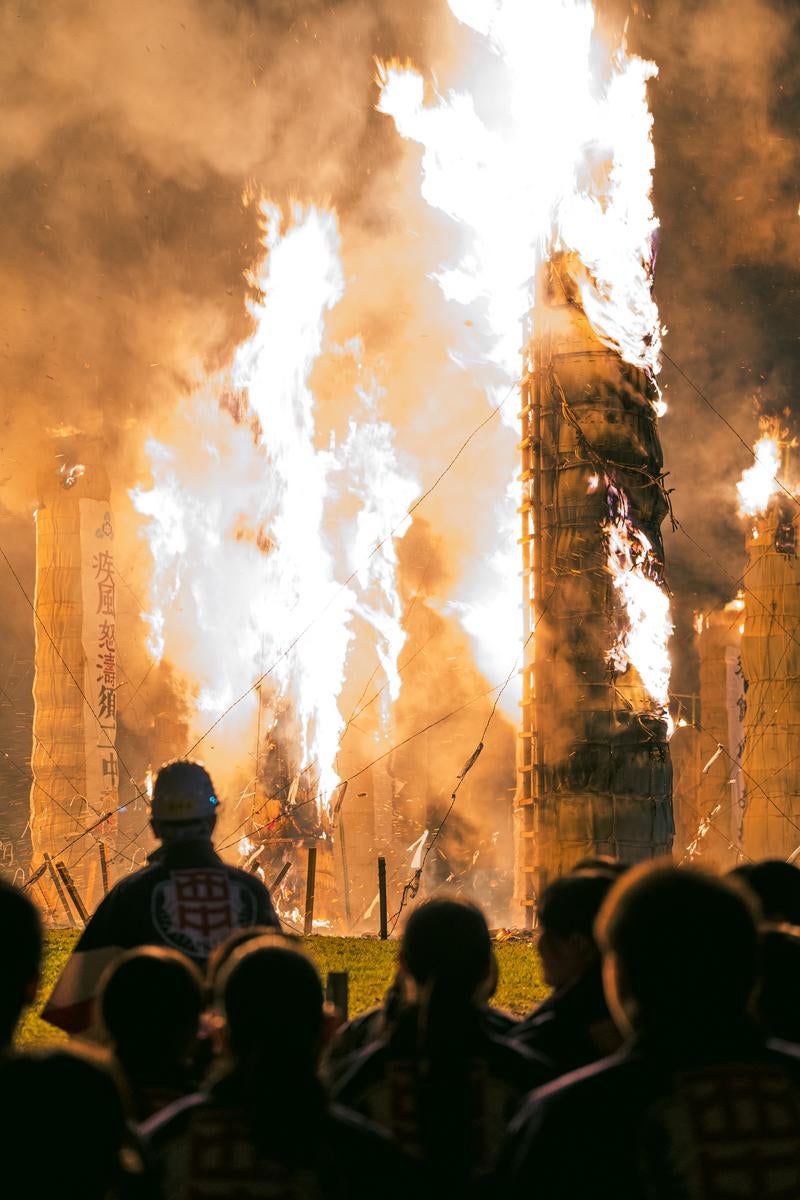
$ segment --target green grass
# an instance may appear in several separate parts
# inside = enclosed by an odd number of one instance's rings
[[[52,1026],[40,1020],[39,1015],[54,986],[61,969],[78,937],[77,930],[49,930],[46,936],[39,993],[35,1003],[25,1014],[17,1034],[17,1044],[26,1045],[48,1041],[66,1041],[66,1035]]]
[[[398,946],[396,941],[381,942],[373,939],[316,936],[305,940],[305,947],[314,959],[324,979],[330,971],[348,971],[350,980],[350,1015],[354,1016],[379,1003],[391,980],[395,968]],[[494,1002],[497,1006],[518,1015],[526,1013],[547,994],[538,957],[530,941],[500,943],[496,948],[499,970],[499,983]],[[38,1018],[60,971],[78,936],[72,929],[48,932],[46,943],[41,987],[36,1003],[25,1016],[18,1034],[18,1041],[21,1045],[63,1040],[65,1035]]]

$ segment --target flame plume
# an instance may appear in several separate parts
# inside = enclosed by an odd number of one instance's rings
[[[502,63],[500,96],[492,99],[483,93],[480,74],[471,80],[469,91],[450,91],[433,106],[424,105],[424,81],[415,70],[392,63],[379,65],[380,111],[392,116],[401,135],[424,146],[422,192],[428,203],[451,216],[465,230],[465,248],[459,261],[436,276],[447,297],[465,304],[481,299],[494,340],[492,356],[509,382],[518,377],[520,322],[531,307],[530,282],[539,262],[556,250],[576,252],[584,268],[579,283],[581,301],[598,337],[633,365],[658,374],[662,330],[652,291],[653,238],[658,226],[651,199],[654,154],[646,87],[658,68],[620,48],[614,55],[608,79],[601,85],[594,62],[595,13],[587,0],[448,0],[454,16],[484,38],[485,48]]]
[[[320,449],[311,371],[325,350],[325,319],[345,290],[334,213],[295,206],[292,223],[283,230],[279,210],[264,202],[261,209],[265,257],[252,277],[260,296],[250,307],[256,331],[236,352],[230,379],[217,378],[185,404],[167,438],[147,443],[154,486],[131,493],[137,510],[148,519],[145,531],[153,559],[149,645],[156,660],[165,657],[183,681],[194,712],[193,733],[198,737],[268,670],[265,729],[274,737],[282,732],[289,757],[289,779],[308,764],[307,790],[318,793],[323,809],[339,779],[334,765],[345,722],[339,702],[349,658],[377,658],[394,698],[400,689],[396,663],[404,641],[396,579],[395,539],[404,533],[417,486],[397,464],[391,428],[378,417],[379,390],[374,381],[354,395],[347,436]],[[227,775],[242,761],[242,739],[252,737],[258,700],[252,691],[214,732],[213,745]],[[356,341],[342,351],[359,358],[362,349]]]
[[[755,516],[767,510],[770,500],[780,489],[777,477],[780,467],[780,450],[777,438],[772,432],[766,431],[757,441],[754,446],[755,463],[743,472],[742,478],[737,484],[737,491],[739,498],[739,513],[743,516]]]
[[[392,117],[400,135],[423,146],[421,192],[428,203],[454,219],[462,235],[459,260],[441,266],[435,276],[447,300],[466,306],[479,305],[491,339],[482,364],[489,369],[488,398],[494,404],[519,377],[521,324],[532,311],[532,280],[543,261],[556,257],[569,264],[580,303],[597,338],[654,382],[660,369],[662,328],[652,291],[655,236],[658,228],[651,197],[654,154],[647,87],[658,67],[618,47],[600,79],[595,12],[588,0],[448,0],[453,16],[480,36],[480,69],[470,70],[465,84],[426,103],[424,79],[411,67],[392,62],[378,65],[379,111]],[[661,581],[646,572],[647,538],[626,518],[603,529],[611,544],[608,562],[621,603],[626,629],[608,655],[620,671],[633,661],[657,707],[666,710],[670,669],[667,644],[673,627]],[[482,662],[489,657],[497,674],[513,665],[505,632],[522,627],[516,569],[508,569],[517,544],[510,540],[483,565],[480,584],[472,587],[468,603],[454,604]],[[516,478],[496,508],[499,531],[515,531],[520,495]],[[659,416],[666,409],[654,385],[651,400]],[[505,701],[513,713],[520,695],[510,689]],[[508,405],[502,415],[513,422],[517,413]]]
[[[632,520],[626,494],[607,480],[610,516],[602,528],[608,543],[608,567],[621,602],[620,629],[608,655],[608,663],[621,675],[632,664],[656,707],[668,721],[670,665],[668,653],[668,642],[673,630],[669,598],[664,588],[662,565],[649,538]]]

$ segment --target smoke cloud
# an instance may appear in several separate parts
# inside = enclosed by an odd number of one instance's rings
[[[796,318],[800,278],[800,232],[798,172],[800,161],[800,94],[796,65],[800,39],[800,18],[796,5],[779,0],[720,0],[699,6],[684,0],[658,0],[639,11],[629,30],[633,47],[658,61],[659,77],[651,90],[656,151],[655,202],[663,230],[655,283],[662,316],[669,330],[665,350],[750,445],[757,435],[757,406],[769,414],[796,409],[794,381],[800,355]],[[687,650],[692,609],[729,599],[744,566],[743,527],[737,515],[735,484],[753,458],[667,360],[661,377],[671,409],[660,428],[677,517],[707,553],[694,546],[683,534],[667,535],[668,574],[677,601],[674,690],[696,691],[693,661]]]
[[[142,621],[149,566],[127,490],[149,480],[143,445],[189,392],[225,364],[250,330],[245,273],[260,256],[255,210],[242,204],[243,191],[255,188],[283,205],[292,199],[333,204],[339,213],[347,289],[329,324],[331,338],[345,340],[357,331],[384,390],[382,413],[396,427],[398,452],[426,488],[487,411],[482,377],[450,358],[449,347],[470,344],[469,314],[448,308],[430,275],[457,245],[454,227],[419,198],[419,148],[401,143],[390,120],[376,113],[375,57],[412,59],[430,81],[449,82],[470,41],[443,2],[374,0],[202,0],[89,3],[71,0],[56,6],[33,3],[2,14],[0,164],[3,390],[0,537],[29,596],[33,588],[33,512],[38,476],[92,438],[106,448],[119,531],[123,639],[119,654],[131,703],[122,717],[121,750],[135,775],[148,764],[153,717],[161,714],[178,750],[186,712],[166,669],[150,668]],[[631,48],[655,59],[656,208],[663,227],[657,286],[669,353],[746,437],[754,434],[753,393],[772,411],[791,404],[797,356],[798,157],[797,13],[788,0],[722,0],[698,7],[687,0],[659,0],[630,22]],[[504,538],[513,556],[516,531],[498,531],[492,499],[501,501],[516,457],[514,431],[497,419],[482,431],[424,505],[425,523],[400,561],[407,603],[425,576],[402,661],[415,651],[396,714],[399,737],[504,678],[512,662],[487,679],[448,604],[468,592],[471,575]],[[676,682],[682,691],[694,685],[686,616],[693,607],[725,596],[741,568],[741,529],[735,513],[735,482],[748,459],[740,444],[666,362],[662,377],[672,411],[661,426],[676,511],[713,561],[678,534],[668,539],[668,568],[679,617]],[[24,770],[0,764],[0,838],[20,836],[26,822],[33,644],[31,610],[1,562],[0,739]],[[460,871],[469,839],[507,838],[501,815],[513,784],[513,739],[508,721],[497,712],[489,745],[462,792],[452,854]],[[457,718],[426,761],[445,802],[489,711],[487,701]],[[348,383],[323,363],[312,380],[323,424],[344,434],[347,415],[336,406]],[[605,15],[619,27],[623,8],[608,4]]]

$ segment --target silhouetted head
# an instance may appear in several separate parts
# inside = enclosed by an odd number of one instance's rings
[[[762,929],[761,965],[761,984],[757,999],[757,1013],[763,1029],[768,1036],[795,1043],[800,1042],[800,934],[797,929],[787,926]]]
[[[547,887],[540,900],[538,915],[541,932],[538,945],[546,982],[552,987],[558,989],[575,983],[600,958],[594,935],[594,925],[600,909],[614,882],[610,873],[585,871],[560,877]]]
[[[595,873],[606,873],[615,879],[621,876],[629,869],[629,865],[611,856],[598,855],[584,858],[575,863],[570,870],[570,874]]]
[[[275,928],[267,926],[250,926],[236,929],[224,940],[213,948],[209,957],[206,968],[206,983],[210,998],[214,999],[217,983],[223,970],[233,953],[241,947],[250,942],[272,937],[285,944],[300,943],[300,939],[296,935],[286,934]]]
[[[744,883],[757,898],[765,921],[800,926],[800,869],[782,860],[766,860],[758,863],[742,864],[731,871],[731,876]]]
[[[112,1076],[92,1054],[61,1049],[46,1051],[36,1051],[8,1058],[0,1066],[0,1092],[9,1102],[3,1104],[2,1135],[4,1145],[12,1149],[3,1167],[8,1171],[16,1167],[17,1178],[24,1171],[31,1195],[61,1197],[65,1200],[97,1200],[116,1194],[127,1162],[129,1170],[131,1153],[124,1154],[127,1132],[121,1096]]]
[[[211,778],[202,764],[188,759],[176,759],[165,764],[159,771],[155,781],[151,807],[151,823],[155,836],[166,843],[203,840],[210,840],[216,823],[219,802]]]
[[[234,951],[218,980],[218,991],[226,1017],[229,1043],[235,1060],[245,1067],[267,1061],[304,1075],[314,1072],[322,1046],[324,1025],[324,995],[321,979],[313,963],[300,951],[278,938],[271,936],[248,943]]]
[[[34,1000],[39,978],[42,947],[42,931],[40,919],[36,908],[26,895],[0,879],[0,928],[3,932],[3,961],[0,970],[0,1050],[10,1045],[15,1028],[25,1006]]]
[[[126,1068],[135,1072],[161,1067],[165,1069],[186,1064],[194,1051],[204,999],[202,978],[196,967],[177,951],[155,947],[142,947],[123,954],[108,970],[101,981],[100,1014],[120,1060]]]
[[[472,997],[490,975],[492,968],[492,947],[487,923],[480,909],[464,900],[447,898],[432,898],[413,910],[405,926],[400,953],[403,968],[420,990],[433,983],[453,996]]]
[[[595,931],[604,959],[604,982],[611,1012],[621,1029],[636,1028],[678,1032],[692,1030],[700,1034],[743,1018],[758,977],[758,938],[755,909],[750,897],[736,884],[696,870],[656,862],[634,868],[615,884],[601,909]]]

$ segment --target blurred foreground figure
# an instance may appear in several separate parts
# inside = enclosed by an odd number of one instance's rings
[[[110,1072],[91,1057],[62,1049],[16,1055],[0,1063],[0,1159],[5,1196],[47,1200],[119,1200],[152,1197],[138,1149],[128,1129],[118,1088]]]
[[[193,1070],[197,1047],[199,1023],[204,1004],[203,980],[197,968],[179,953],[162,948],[149,947],[128,952],[108,969],[101,982],[100,1010],[102,1022],[110,1038],[115,1058],[128,1089],[135,1119],[141,1122],[195,1089]]]
[[[66,965],[43,1014],[44,1019],[72,1034],[89,1029],[101,974],[125,949],[146,945],[163,945],[183,952],[202,970],[214,946],[228,937],[234,929],[254,925],[278,926],[267,888],[253,875],[223,863],[211,843],[219,804],[209,775],[199,763],[177,759],[161,768],[154,786],[151,814],[152,831],[162,844],[143,869],[118,882],[96,910]]]
[[[784,925],[763,927],[761,933],[761,983],[756,1003],[757,1014],[762,1028],[768,1037],[800,1044],[800,929]]]
[[[0,1053],[10,1048],[16,1027],[25,1007],[34,1001],[39,979],[42,948],[42,930],[38,912],[27,896],[0,879],[0,928],[3,938],[3,961],[0,967]]]
[[[432,1196],[469,1196],[491,1169],[508,1122],[527,1092],[553,1075],[548,1065],[540,1058],[490,1032],[483,1008],[493,968],[490,934],[480,910],[469,904],[451,899],[432,899],[411,912],[401,945],[401,967],[415,989],[414,1001],[401,1011],[385,1039],[356,1056],[334,1093],[339,1100],[392,1131],[406,1150],[423,1163]]]
[[[762,1200],[800,1196],[800,1053],[783,1043],[768,1044],[747,1014],[758,973],[758,932],[750,898],[731,884],[697,871],[658,864],[635,868],[616,884],[601,910],[597,928],[609,1004],[619,1027],[633,1038],[623,1051],[535,1093],[513,1125],[503,1159],[498,1195],[546,1199],[586,1197],[622,1200]]]
[[[527,1017],[512,1033],[514,1040],[548,1058],[559,1075],[589,1064],[619,1048],[621,1037],[609,1012],[603,988],[601,958],[594,938],[594,925],[604,900],[613,886],[614,878],[610,872],[593,872],[583,868],[578,872],[555,880],[543,893],[539,907],[540,936],[538,946],[546,981],[555,991]]]
[[[781,860],[765,860],[761,862],[742,864],[730,871],[731,877],[745,884],[758,900],[763,920],[770,923],[783,923],[800,927],[800,868]]]
[[[227,1022],[230,1065],[205,1095],[196,1095],[174,1105],[141,1128],[160,1173],[165,1200],[201,1196],[270,1196],[314,1200],[370,1200],[377,1195],[393,1200],[415,1195],[417,1181],[411,1166],[384,1133],[352,1113],[330,1105],[316,1072],[324,1034],[324,998],[320,976],[304,954],[270,936],[234,951],[220,978],[221,1001]]]

